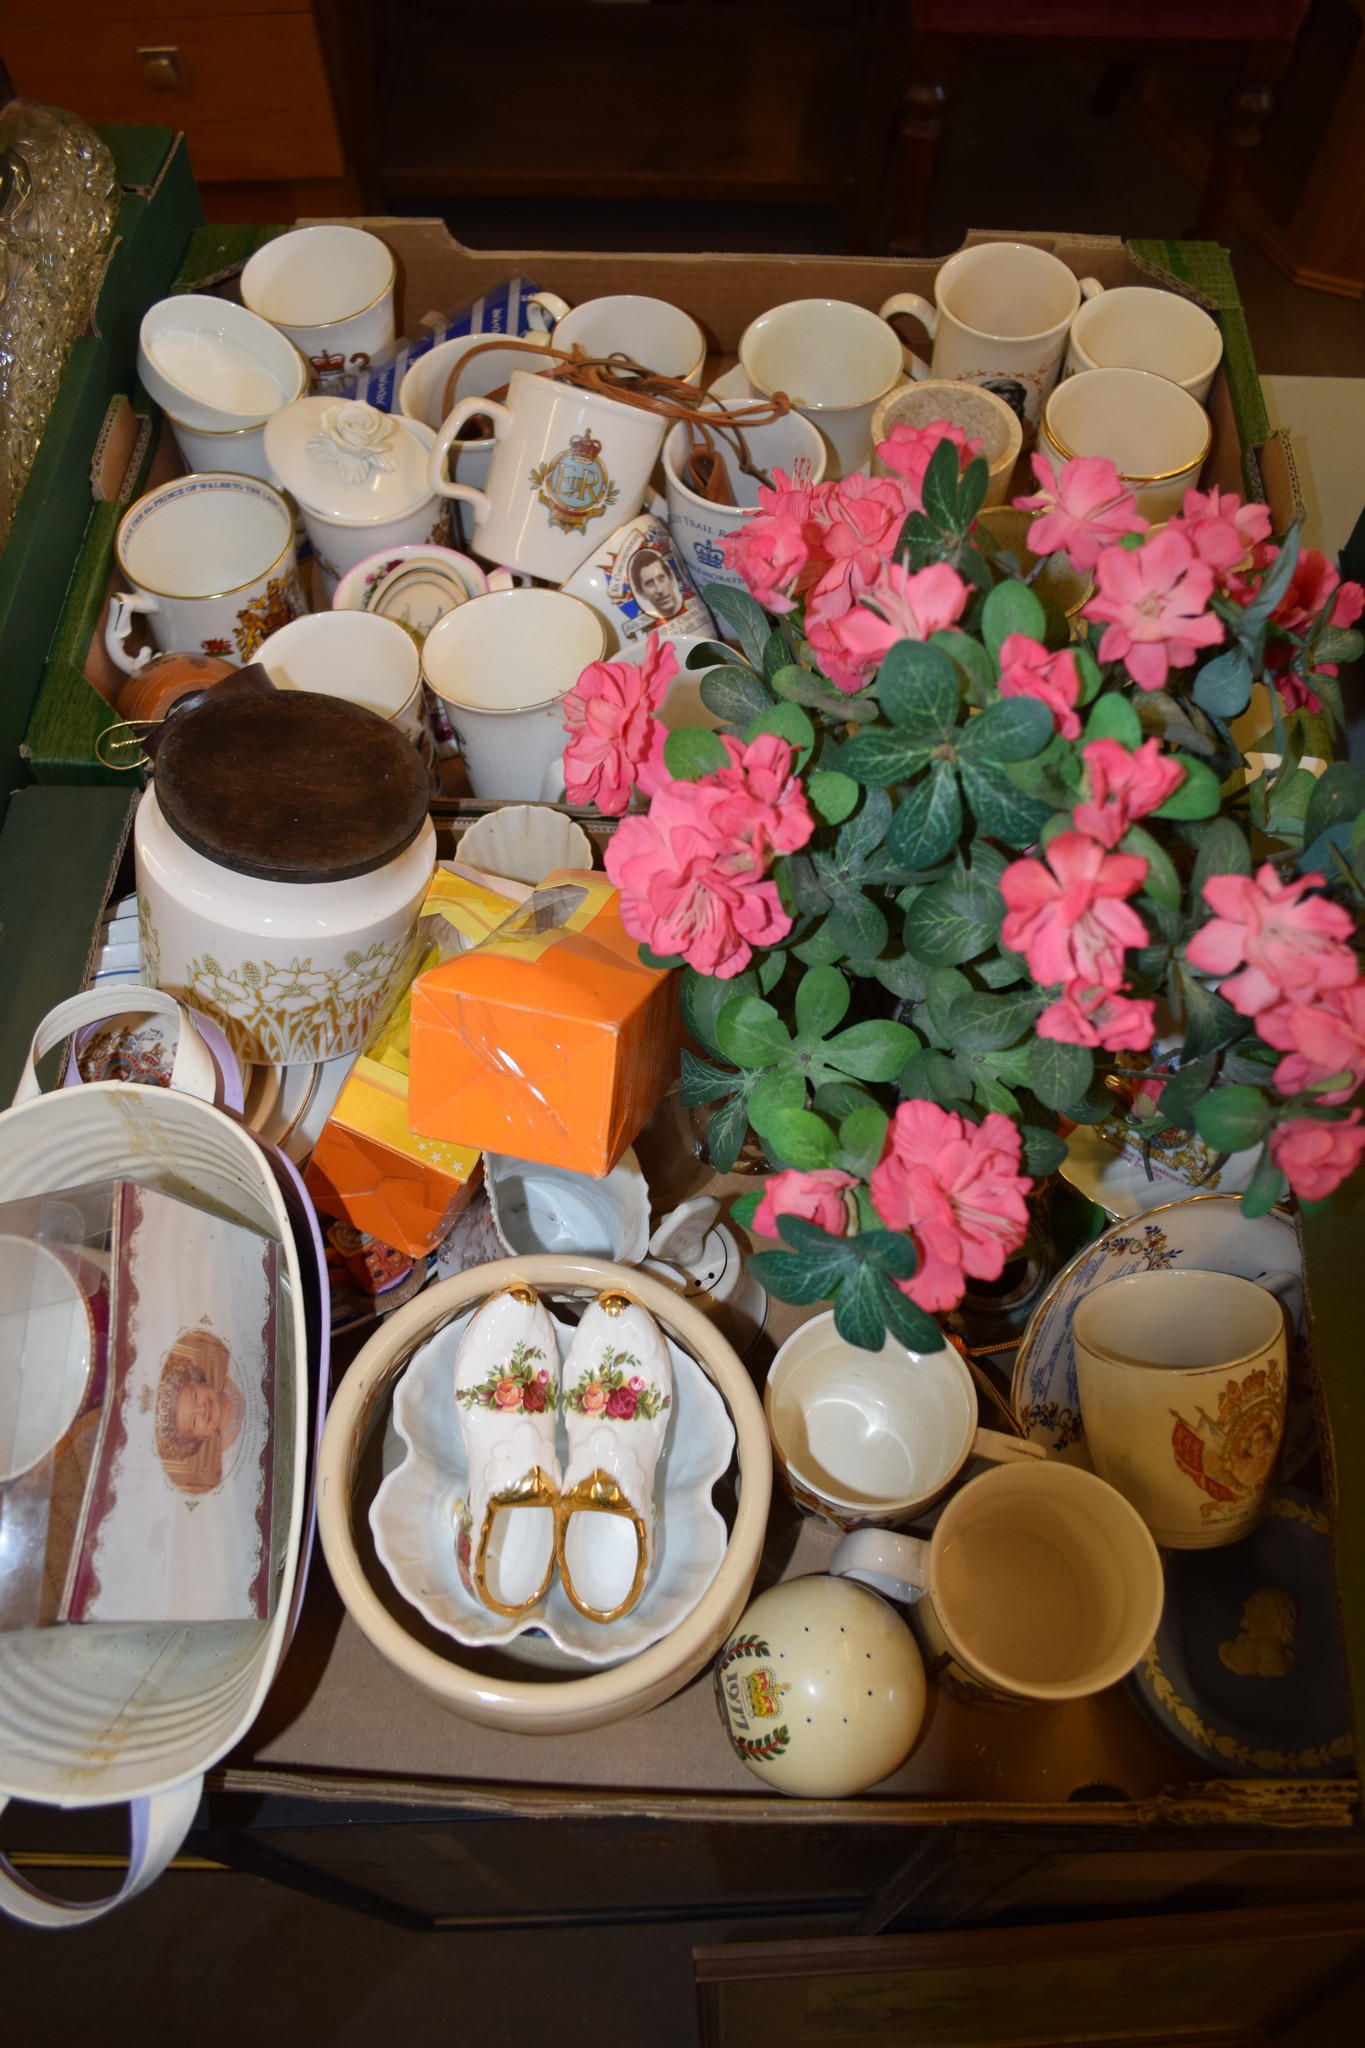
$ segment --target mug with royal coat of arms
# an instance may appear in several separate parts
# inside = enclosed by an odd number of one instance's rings
[[[562,585],[587,560],[602,539],[640,507],[669,421],[650,412],[521,370],[512,372],[505,404],[474,394],[459,401],[441,426],[430,455],[428,478],[432,490],[472,506],[474,514],[473,552],[543,580]],[[452,481],[446,475],[447,454],[469,421],[487,421],[495,443],[484,489]]]
[[[1212,1547],[1239,1540],[1261,1520],[1274,1489],[1284,1432],[1287,1390],[1287,1328],[1283,1304],[1302,1283],[1290,1272],[1263,1273],[1257,1281],[1224,1272],[1182,1269],[1129,1275],[1097,1287],[1077,1303],[1071,1329],[1086,1436],[1096,1471],[1129,1500],[1161,1544],[1179,1549]]]

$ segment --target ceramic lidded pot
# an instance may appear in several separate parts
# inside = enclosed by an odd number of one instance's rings
[[[427,481],[428,454],[436,436],[426,424],[383,412],[362,401],[311,396],[283,407],[266,422],[264,448],[273,475],[297,502],[330,599],[341,576],[375,551],[405,544],[449,544],[449,509]]]
[[[407,740],[378,714],[341,700],[299,693],[213,698],[169,724],[158,753],[154,784],[139,805],[134,838],[145,977],[220,1024],[239,1056],[254,1063],[309,1064],[355,1052],[362,1045],[408,944],[436,860],[425,767]]]

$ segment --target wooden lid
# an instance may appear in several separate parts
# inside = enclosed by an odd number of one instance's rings
[[[426,768],[413,745],[383,717],[341,699],[299,692],[213,699],[167,726],[156,760],[155,787],[161,813],[177,836],[208,859],[237,873],[288,883],[338,881],[365,874],[394,859],[416,838],[428,813],[429,788]]]

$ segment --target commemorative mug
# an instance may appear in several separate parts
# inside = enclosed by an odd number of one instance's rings
[[[642,503],[663,439],[667,421],[654,413],[518,369],[510,377],[506,404],[475,394],[458,401],[439,430],[428,461],[430,489],[473,509],[473,552],[553,584],[564,584],[592,554],[598,539],[615,524],[602,524],[611,508],[618,507],[617,518],[633,513]],[[482,418],[491,426],[494,444],[485,489],[447,478],[446,458],[467,422]]]
[[[586,667],[606,652],[606,624],[589,605],[556,589],[516,588],[488,593],[448,613],[433,626],[422,647],[424,678],[443,703],[475,795],[514,801],[558,801],[563,793],[562,756],[567,737],[561,702]]]
[[[818,429],[801,413],[794,410],[769,424],[742,427],[749,467],[743,467],[738,453],[725,437],[714,435],[712,445],[724,472],[731,503],[720,505],[699,494],[685,479],[690,440],[687,424],[681,421],[671,428],[664,443],[663,465],[668,524],[676,550],[692,580],[702,591],[709,582],[747,591],[740,573],[726,566],[723,541],[752,518],[759,507],[759,484],[779,469],[799,487],[812,487],[825,479],[827,446]],[[736,398],[723,401],[726,411],[747,408],[751,400]]]
[[[1031,1441],[978,1427],[976,1393],[965,1361],[951,1345],[932,1353],[913,1352],[888,1336],[876,1354],[856,1348],[839,1336],[830,1311],[805,1322],[779,1348],[765,1386],[764,1405],[778,1476],[796,1502],[846,1530],[908,1522],[950,1487],[970,1457],[1000,1463],[1045,1459],[1044,1449]]]
[[[157,649],[219,656],[236,667],[252,660],[267,636],[306,609],[298,583],[292,512],[280,492],[267,482],[241,474],[199,473],[162,485],[138,500],[122,518],[115,539],[115,564],[124,588],[113,592],[105,634],[106,649],[117,667],[131,675],[152,659],[152,648],[133,655],[124,642],[133,619],[143,617]]]
[[[1068,378],[1047,398],[1038,445],[1055,469],[1076,456],[1107,456],[1132,491],[1138,510],[1153,524],[1164,522],[1181,508],[1186,490],[1196,487],[1211,444],[1211,426],[1207,415],[1194,397],[1169,379],[1138,369],[1103,368]]]
[[[1163,1609],[1162,1563],[1152,1535],[1131,1504],[1102,1478],[1047,1457],[1040,1461],[1002,1465],[971,1479],[947,1502],[928,1540],[869,1527],[843,1537],[832,1552],[831,1573],[855,1578],[892,1599],[915,1603],[912,1618],[931,1675],[952,1692],[997,1701],[1056,1701],[1086,1697],[1119,1681],[1134,1667],[1153,1639]]]
[[[396,335],[394,301],[397,263],[385,242],[363,230],[339,224],[326,224],[293,230],[264,244],[247,262],[241,276],[243,303],[290,339],[309,362],[311,390],[350,396],[373,359],[393,348]]]
[[[872,453],[871,422],[876,405],[903,379],[902,346],[885,317],[854,303],[828,299],[789,301],[762,314],[743,331],[738,350],[740,364],[754,392],[766,397],[780,391],[820,433],[826,444],[827,473],[832,479],[868,469]]]
[[[1131,1502],[1161,1544],[1177,1548],[1205,1548],[1232,1542],[1247,1534],[1263,1516],[1273,1491],[1284,1431],[1287,1395],[1287,1332],[1284,1301],[1292,1302],[1302,1282],[1291,1272],[1267,1273],[1257,1281],[1225,1273],[1184,1268],[1115,1279],[1081,1296],[1072,1318],[1072,1337],[1086,1437],[1096,1470]]]
[[[412,634],[393,619],[362,611],[336,610],[302,616],[270,635],[255,656],[277,689],[336,696],[375,712],[407,737],[431,767],[435,757],[423,712],[420,653]]]
[[[913,378],[937,377],[983,385],[1008,403],[1026,427],[1037,427],[1044,403],[1057,378],[1070,329],[1082,300],[1101,290],[1095,279],[1079,280],[1059,258],[1030,244],[992,241],[961,250],[942,264],[935,277],[933,305],[916,293],[896,293],[881,306],[881,318],[910,314],[923,325],[933,344],[931,365],[910,354],[908,367]]]
[[[1103,367],[1133,368],[1150,372],[1176,382],[1201,404],[1206,400],[1223,353],[1222,333],[1209,314],[1176,292],[1147,287],[1133,286],[1099,291],[1082,306],[1073,321],[1064,370],[1066,376]]]
[[[542,308],[553,320],[552,345],[566,351],[577,345],[588,358],[602,358],[621,353],[646,370],[699,385],[706,353],[705,337],[695,320],[681,309],[659,299],[633,294],[616,294],[585,301],[572,308],[554,293],[542,292],[529,296],[527,306]]]
[[[610,534],[563,587],[570,594],[581,598],[600,614],[609,629],[609,652],[656,638],[713,638],[716,630],[712,615],[692,586],[675,553],[669,528],[651,512],[641,512]]]
[[[976,454],[988,464],[988,484],[982,507],[991,510],[1005,503],[1022,446],[1022,422],[1014,409],[992,391],[980,385],[934,378],[911,383],[891,393],[874,412],[872,435],[874,450],[879,450],[899,424],[918,430],[944,421],[956,426],[967,441],[980,443]],[[879,452],[874,454],[873,475],[894,474]]]

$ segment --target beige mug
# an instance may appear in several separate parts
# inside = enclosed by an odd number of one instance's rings
[[[1071,329],[1064,374],[1068,376],[1102,367],[1123,367],[1147,371],[1177,383],[1201,404],[1206,400],[1224,351],[1221,331],[1209,314],[1176,292],[1149,287],[1131,286],[1098,292],[1079,309]]]
[[[1109,368],[1089,371],[1066,379],[1051,393],[1044,410],[1038,446],[1056,470],[1073,457],[1108,457],[1132,492],[1139,511],[1153,524],[1163,523],[1182,508],[1185,490],[1196,487],[1212,442],[1209,416],[1187,390],[1165,378],[1138,369]]]

